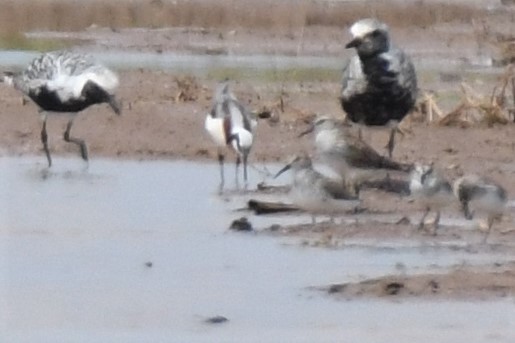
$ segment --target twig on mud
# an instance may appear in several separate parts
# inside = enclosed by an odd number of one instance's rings
[[[201,87],[194,76],[186,76],[181,78],[177,77],[174,80],[176,83],[179,90],[178,91],[175,97],[175,102],[184,102],[195,101],[199,98],[199,94],[201,90]]]
[[[445,116],[437,104],[435,100],[435,94],[428,91],[424,91],[418,102],[416,106],[419,113],[425,116],[425,120],[432,123],[435,119],[435,115],[440,119]]]

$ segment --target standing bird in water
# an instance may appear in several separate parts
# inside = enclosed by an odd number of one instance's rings
[[[391,45],[387,25],[375,19],[361,19],[353,24],[350,29],[352,39],[345,48],[354,48],[357,52],[349,60],[343,71],[341,102],[342,108],[352,122],[369,126],[382,126],[393,125],[387,146],[389,155],[391,158],[395,143],[395,131],[398,130],[397,125],[409,112],[414,106],[417,95],[417,80],[414,66],[409,56],[399,49]]]
[[[52,162],[48,145],[48,137],[46,127],[47,113],[52,112],[62,112],[71,114],[64,135],[64,141],[79,145],[82,158],[88,162],[88,150],[84,140],[70,136],[70,131],[77,114],[88,107],[95,104],[107,103],[116,114],[120,114],[120,108],[114,96],[114,92],[119,83],[117,75],[106,67],[95,62],[91,57],[67,51],[57,51],[44,54],[32,61],[26,69],[18,73],[4,73],[3,82],[12,86],[26,95],[39,106],[42,117],[41,141],[50,167]]]
[[[228,82],[225,81],[218,85],[215,93],[214,102],[210,112],[206,115],[205,126],[206,130],[216,145],[218,150],[218,159],[220,166],[221,183],[220,187],[222,190],[224,183],[224,151],[227,146],[231,146],[237,154],[236,163],[236,183],[238,180],[238,170],[242,160],[243,161],[244,177],[245,186],[247,183],[247,170],[248,156],[252,147],[254,131],[257,125],[257,121],[253,117],[250,111],[243,106],[230,91]]]

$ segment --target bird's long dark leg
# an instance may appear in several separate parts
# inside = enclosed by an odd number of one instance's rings
[[[473,218],[473,214],[470,210],[467,200],[461,200],[462,210],[466,219],[469,220],[470,220]]]
[[[224,186],[225,181],[224,176],[224,155],[220,149],[218,151],[218,160],[220,168],[220,191],[222,191]]]
[[[360,127],[358,127],[358,139],[362,141],[363,139],[362,132],[362,128]]]
[[[389,140],[386,147],[387,147],[388,153],[389,158],[392,158],[393,151],[395,144],[395,135],[397,130],[396,128],[392,128],[390,133]]]
[[[80,147],[81,155],[84,161],[88,162],[88,150],[85,141],[81,139],[71,137],[70,134],[71,128],[73,124],[75,117],[74,115],[68,122],[65,133],[64,134],[64,140],[67,142],[73,143],[79,146]]]
[[[50,152],[48,146],[48,137],[46,127],[47,115],[46,113],[42,113],[41,118],[42,118],[42,122],[41,139],[48,163],[48,166],[51,167],[52,163],[52,158],[51,160]]]
[[[419,223],[418,228],[419,232],[421,229],[422,231],[424,227],[424,223],[426,218],[430,211],[430,207],[426,207],[425,211]]]
[[[436,212],[436,216],[433,225],[433,229],[432,233],[435,237],[437,233],[437,231],[438,227],[439,229],[439,224],[441,215],[440,210],[437,210]]]
[[[392,129],[390,133],[389,140],[386,146],[388,153],[389,158],[392,158],[393,152],[395,145],[395,139],[396,133],[398,133],[402,135],[404,138],[405,133],[404,131],[400,129],[398,125],[395,125]]]
[[[482,244],[483,242],[483,244],[487,242],[487,240],[490,235],[494,220],[495,220],[495,216],[493,215],[488,215],[487,220],[487,230],[483,238]]]
[[[236,188],[240,189],[239,188],[239,169],[241,162],[241,158],[239,154],[237,154],[235,166],[235,180]]]
[[[244,177],[244,182],[246,188],[248,184],[247,170],[248,158],[248,154],[244,153],[242,159],[243,159]]]

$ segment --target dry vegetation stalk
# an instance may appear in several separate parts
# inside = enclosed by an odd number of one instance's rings
[[[455,125],[462,126],[470,126],[476,124],[485,124],[489,126],[496,124],[507,124],[514,121],[515,87],[515,74],[513,65],[510,65],[506,70],[499,83],[493,89],[491,94],[487,96],[479,94],[468,85],[464,83],[461,86],[462,98],[457,107],[436,121],[438,125],[447,126]],[[436,104],[426,105],[429,106],[437,106]],[[511,92],[507,91],[511,86]]]

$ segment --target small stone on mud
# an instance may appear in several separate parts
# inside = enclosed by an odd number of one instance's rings
[[[404,284],[400,282],[391,282],[385,285],[385,293],[388,295],[397,295],[402,288],[404,288]]]
[[[151,268],[153,265],[154,264],[150,261],[149,261],[145,263],[145,266],[149,268]]]
[[[246,217],[242,217],[242,218],[235,220],[232,222],[229,228],[229,230],[240,231],[253,231],[252,225],[251,224]]]
[[[272,224],[269,228],[268,230],[274,232],[279,231],[281,229],[281,225],[277,224]]]
[[[205,320],[205,323],[212,324],[219,324],[224,323],[229,321],[226,317],[219,315],[211,317],[210,317]]]
[[[439,288],[439,283],[435,280],[430,280],[429,282],[429,286],[432,292],[433,293],[439,292],[438,291],[440,287]]]
[[[343,292],[342,291],[346,288],[346,284],[333,284],[335,285],[331,285],[328,289],[328,293],[330,294]]]
[[[409,225],[411,223],[409,218],[405,216],[404,216],[398,220],[395,224],[398,225]]]

